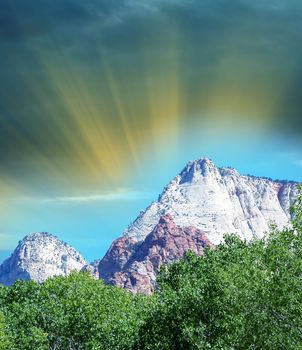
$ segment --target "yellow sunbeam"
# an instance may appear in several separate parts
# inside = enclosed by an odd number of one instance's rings
[[[240,53],[240,47],[245,44],[242,41],[242,32],[252,33],[254,29],[254,23],[245,17],[243,20],[238,19],[236,26],[231,25],[225,29],[219,46],[225,48],[221,54],[217,63],[212,69],[210,78],[208,82],[206,91],[203,86],[199,93],[199,104],[198,108],[202,111],[204,117],[208,115],[214,127],[218,130],[230,125],[246,127],[252,125],[260,129],[264,129],[270,126],[277,116],[283,101],[282,100],[289,86],[289,79],[284,76],[281,71],[278,75],[273,76],[270,72],[271,61],[261,55],[249,54],[237,56],[234,50],[234,42],[237,42],[237,52]]]
[[[118,89],[118,85],[116,79],[114,78],[112,70],[109,65],[107,58],[103,50],[101,58],[104,69],[105,74],[108,87],[112,95],[113,99],[120,122],[128,144],[131,155],[133,158],[138,169],[139,167],[139,163],[137,153],[137,147],[133,138],[133,131],[131,131],[132,125],[129,125],[129,120],[125,112],[125,107],[122,102]]]
[[[20,128],[12,129],[11,134],[22,148],[17,151],[19,157],[26,160],[26,166],[30,168],[31,164],[35,164],[32,173],[36,173],[46,184],[50,179],[66,188],[77,188],[83,186],[122,186],[127,173],[140,172],[144,163],[142,159],[145,151],[155,153],[154,159],[162,159],[167,143],[177,156],[185,127],[190,127],[190,122],[200,120],[218,131],[230,126],[248,127],[252,124],[262,129],[270,126],[282,101],[289,83],[281,75],[262,79],[261,73],[269,63],[262,58],[252,62],[248,55],[237,58],[232,42],[238,40],[238,49],[241,44],[241,24],[246,32],[249,21],[241,22],[239,18],[235,27],[231,24],[219,32],[220,38],[213,43],[221,48],[217,59],[209,64],[206,58],[199,68],[194,59],[194,72],[186,64],[186,55],[191,56],[192,52],[184,53],[186,46],[185,37],[181,25],[169,23],[164,34],[160,37],[145,38],[141,36],[141,50],[134,54],[116,57],[116,52],[110,48],[96,47],[92,70],[86,60],[72,57],[72,50],[53,51],[47,50],[33,50],[32,55],[38,67],[38,74],[23,74],[24,63],[20,64],[20,77],[27,88],[34,116],[28,118],[33,125],[33,131],[24,132],[22,122]],[[138,63],[138,67],[134,67],[133,61]],[[195,123],[202,130],[202,124]],[[196,77],[190,76],[196,72]],[[39,127],[35,128],[36,121]]]
[[[183,68],[180,63],[180,52],[182,45],[177,27],[172,26],[166,33],[166,41],[169,46],[160,50],[155,60],[150,60],[149,56],[145,54],[143,58],[145,73],[142,78],[145,85],[145,91],[148,115],[154,149],[158,156],[163,152],[162,145],[162,140],[169,139],[169,143],[174,142],[174,148],[177,149],[181,125],[181,118],[184,117],[182,108],[183,103],[183,99],[181,87],[181,73]]]
[[[102,103],[102,97],[95,94],[85,82],[82,75],[76,72],[70,67],[64,74],[49,62],[40,58],[49,82],[53,88],[55,95],[56,107],[54,108],[52,104],[46,102],[44,105],[53,122],[57,124],[60,131],[66,142],[66,149],[70,148],[73,158],[76,158],[76,163],[84,169],[76,169],[82,174],[85,172],[91,175],[95,178],[110,180],[115,178],[115,175],[121,175],[121,171],[123,164],[121,154],[121,150],[123,150],[122,139],[114,129],[106,123],[107,116],[106,105]],[[40,93],[39,99],[46,100],[48,99]],[[64,59],[60,56],[60,60]]]

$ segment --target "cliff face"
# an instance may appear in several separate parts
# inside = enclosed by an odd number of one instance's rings
[[[100,263],[99,268],[100,277],[104,279],[107,283],[113,284],[127,289],[135,293],[140,292],[140,293],[149,294],[154,290],[156,277],[161,265],[166,265],[182,257],[186,251],[190,250],[201,256],[206,246],[213,247],[204,232],[194,227],[187,227],[183,228],[176,226],[170,214],[168,214],[160,218],[159,222],[152,231],[143,241],[137,242],[132,238],[121,238],[115,241],[104,258]]]
[[[88,264],[83,257],[73,248],[60,240],[54,236],[44,232],[28,234],[22,241],[20,241],[10,258],[6,259],[0,267],[0,283],[11,285],[18,279],[25,280],[34,280],[39,282],[43,282],[48,278],[57,275],[68,275],[72,270],[79,271]]]
[[[192,250],[197,254],[203,254],[203,250],[206,245],[211,247],[222,242],[224,233],[235,233],[243,239],[249,240],[255,237],[262,237],[269,229],[271,224],[275,224],[279,228],[289,225],[290,216],[289,209],[297,193],[297,183],[285,181],[275,181],[265,178],[241,175],[233,168],[217,168],[211,160],[205,158],[194,162],[189,162],[182,172],[171,181],[159,197],[158,201],[154,202],[128,227],[123,236],[115,241],[99,265],[99,275],[108,283],[114,284],[130,290],[134,292],[151,293],[154,288],[156,275],[161,264],[167,264],[181,257],[188,250]]]
[[[176,224],[180,226],[194,226],[206,232],[211,242],[217,244],[222,241],[223,236],[226,232],[238,234],[242,238],[249,240],[255,236],[262,237],[272,223],[281,228],[287,225],[290,218],[289,209],[297,192],[297,182],[275,181],[265,178],[240,175],[235,169],[227,168],[218,168],[207,158],[188,163],[181,173],[172,180],[164,190],[157,201],[152,203],[128,228],[124,233],[124,237],[131,237],[141,242],[152,231],[162,215],[171,214]]]

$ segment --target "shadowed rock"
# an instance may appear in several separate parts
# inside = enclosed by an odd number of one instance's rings
[[[166,214],[160,218],[159,222],[143,242],[133,244],[133,239],[123,237],[114,243],[105,257],[100,263],[99,268],[100,275],[108,283],[116,285],[129,290],[135,293],[151,294],[155,287],[156,276],[162,264],[166,265],[182,257],[189,250],[199,255],[202,255],[206,246],[211,247],[215,247],[208,239],[204,232],[194,227],[186,227],[182,228],[174,224],[171,214]],[[105,269],[111,267],[108,271]]]

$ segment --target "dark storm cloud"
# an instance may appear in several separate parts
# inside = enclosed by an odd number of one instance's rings
[[[75,26],[85,20],[89,20],[93,15],[85,6],[81,6],[81,2],[71,1],[66,0],[62,1],[52,1],[48,0],[40,2],[30,0],[28,1],[15,1],[3,0],[0,4],[0,17],[1,25],[0,34],[2,39],[13,40],[11,41],[26,39],[37,36],[50,34],[57,26],[68,26],[70,22]]]
[[[0,4],[1,76],[6,88],[13,82],[14,87],[18,89],[15,79],[19,81],[18,70],[23,74],[27,70],[34,74],[40,74],[36,53],[45,52],[71,53],[74,62],[81,61],[93,70],[95,61],[100,61],[96,50],[103,48],[112,53],[111,60],[123,70],[132,74],[132,67],[137,65],[138,55],[148,56],[150,61],[160,55],[164,56],[170,49],[177,49],[188,77],[206,76],[227,51],[229,59],[251,61],[255,58],[261,63],[260,74],[266,74],[289,70],[300,61],[302,49],[301,42],[302,36],[301,23],[302,3],[297,1],[273,1],[257,2],[250,0],[233,1],[223,0],[193,0],[189,1],[169,0],[165,1],[151,0],[94,0],[90,1],[72,0],[16,1],[2,0]],[[179,41],[178,48],[170,48],[171,36],[166,34],[173,31]],[[280,62],[284,56],[285,62]],[[250,60],[245,58],[250,55]],[[209,70],[204,69],[209,65]]]
[[[18,37],[26,38],[47,33],[51,35],[52,31],[66,27],[72,27],[75,31],[75,35],[83,30],[83,27],[88,26],[92,29],[107,29],[110,37],[110,30],[117,27],[132,28],[131,20],[135,21],[132,26],[136,28],[137,35],[141,29],[153,30],[157,28],[148,28],[152,19],[156,25],[161,21],[174,21],[188,29],[192,28],[198,32],[202,29],[215,30],[217,25],[221,27],[227,24],[235,24],[239,20],[255,16],[254,20],[265,24],[265,20],[271,20],[266,23],[269,27],[276,20],[292,20],[287,23],[290,27],[295,20],[300,18],[301,3],[294,1],[268,1],[262,3],[251,1],[235,1],[231,2],[226,0],[206,1],[134,1],[120,0],[114,1],[94,0],[90,1],[70,0],[46,0],[42,2],[32,0],[24,1],[20,0],[14,1],[4,0],[0,2],[1,36],[12,40]],[[278,22],[279,28],[282,23]],[[165,23],[169,26],[172,23]]]
[[[263,3],[251,1],[231,1],[223,0],[209,1],[205,0],[187,1],[138,1],[124,0],[110,1],[94,0],[90,1],[70,0],[58,0],[38,2],[33,0],[12,2],[8,0],[3,0],[0,4],[1,38],[17,45],[18,39],[31,45],[48,46],[53,39],[60,44],[62,49],[86,47],[88,56],[96,43],[117,50],[121,55],[138,48],[138,44],[152,51],[149,39],[164,40],[166,31],[176,28],[179,34],[186,42],[186,47],[195,50],[217,50],[224,45],[223,41],[218,42],[225,31],[231,28],[242,30],[246,35],[233,43],[235,49],[239,47],[246,50],[265,49],[264,45],[268,45],[267,50],[272,49],[277,51],[283,48],[298,45],[301,38],[301,16],[302,4],[295,1],[267,1]],[[43,36],[42,40],[34,43],[29,40]],[[250,24],[251,28],[245,28],[245,23]]]

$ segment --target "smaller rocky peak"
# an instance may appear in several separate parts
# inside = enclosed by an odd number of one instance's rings
[[[41,237],[56,238],[53,234],[50,233],[45,231],[40,231],[42,232],[32,232],[26,235],[23,239],[24,240],[29,239],[33,239]]]
[[[28,242],[36,242],[42,240],[47,240],[58,239],[55,236],[47,232],[33,232],[28,234],[18,243],[22,243],[25,244]]]
[[[17,280],[34,280],[38,282],[44,282],[47,278],[59,275],[66,275],[73,271],[80,271],[87,263],[78,251],[56,237],[46,232],[36,232],[26,235],[23,240],[22,239],[10,257],[4,261],[0,267],[0,283],[11,285]]]

